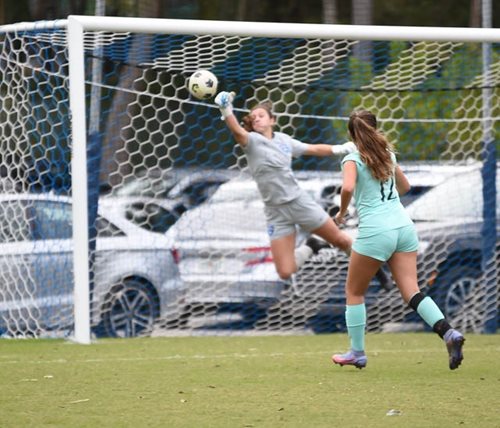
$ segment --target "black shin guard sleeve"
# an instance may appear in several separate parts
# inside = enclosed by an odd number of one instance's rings
[[[447,319],[441,319],[435,323],[433,327],[433,331],[438,334],[441,338],[443,338],[446,332],[451,328],[450,324],[445,320]]]
[[[414,295],[413,295],[408,304],[414,311],[417,311],[417,309],[422,300],[427,296],[421,292],[419,292]]]

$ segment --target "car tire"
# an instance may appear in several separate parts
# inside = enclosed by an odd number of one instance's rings
[[[479,279],[481,275],[481,271],[477,268],[468,265],[452,267],[437,278],[431,294],[434,298],[445,316],[452,326],[462,331],[471,331],[476,332],[481,331],[483,322],[484,314],[485,295],[481,291],[481,285]]]
[[[102,307],[101,322],[105,335],[111,337],[132,337],[150,334],[156,321],[159,316],[159,299],[153,287],[145,284],[137,279],[128,279],[114,286],[107,295]]]

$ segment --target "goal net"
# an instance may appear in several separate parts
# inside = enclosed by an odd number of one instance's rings
[[[289,282],[280,280],[273,265],[262,204],[248,171],[244,154],[235,144],[212,100],[198,100],[189,95],[185,82],[194,71],[207,68],[218,77],[219,90],[235,91],[234,112],[241,119],[258,101],[272,101],[278,130],[306,143],[342,143],[348,140],[346,124],[351,110],[362,108],[376,113],[380,127],[397,148],[397,157],[414,188],[403,200],[419,230],[418,278],[421,289],[433,297],[453,325],[465,331],[484,332],[497,330],[499,297],[498,132],[500,113],[500,30],[341,26],[116,18],[72,17],[61,21],[0,26],[0,333],[4,336],[72,336],[85,343],[95,336],[332,332],[344,331],[344,287],[349,259],[335,248],[323,250],[311,258]],[[366,297],[369,332],[426,328],[404,303],[394,283],[382,284],[373,279]],[[338,208],[341,181],[340,158],[300,157],[292,163],[299,183],[333,216]],[[356,236],[357,216],[352,209],[346,231]],[[297,229],[297,246],[308,236]]]

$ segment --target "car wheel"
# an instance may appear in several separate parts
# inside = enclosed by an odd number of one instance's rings
[[[106,335],[113,337],[133,337],[150,333],[156,320],[159,315],[159,301],[156,293],[142,282],[135,279],[130,279],[113,287],[108,294],[103,305],[102,318],[102,323]]]
[[[480,281],[481,272],[477,269],[470,266],[458,266],[447,271],[437,279],[433,294],[437,302],[447,319],[453,327],[465,332],[466,331],[480,332],[483,326],[485,297]]]

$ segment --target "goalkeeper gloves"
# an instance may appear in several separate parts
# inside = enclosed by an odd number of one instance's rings
[[[224,91],[219,93],[216,97],[214,101],[219,107],[220,111],[222,115],[222,119],[226,119],[229,116],[233,114],[232,107],[233,109],[232,102],[234,98],[234,93],[226,92]]]
[[[335,155],[346,155],[357,151],[357,147],[356,146],[352,141],[349,141],[343,144],[335,145],[331,146],[332,153]]]

